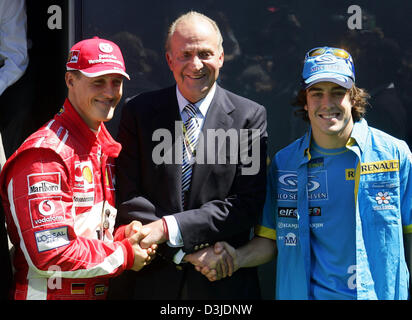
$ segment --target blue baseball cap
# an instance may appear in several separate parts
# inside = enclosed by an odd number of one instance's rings
[[[306,53],[302,75],[302,87],[305,89],[318,82],[333,82],[345,88],[350,89],[355,82],[355,71],[352,57],[346,50],[338,48],[327,47],[325,46],[312,49]]]

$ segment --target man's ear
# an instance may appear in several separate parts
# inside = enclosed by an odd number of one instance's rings
[[[224,62],[224,52],[223,49],[219,57],[219,68],[221,68],[223,66]]]
[[[168,51],[167,50],[165,54],[166,60],[170,70],[173,72],[172,64],[172,60],[171,53]]]
[[[65,75],[65,79],[66,85],[68,88],[73,87],[73,79],[74,77],[72,73],[70,72],[66,72]]]

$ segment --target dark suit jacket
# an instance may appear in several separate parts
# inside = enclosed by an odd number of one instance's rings
[[[123,148],[117,162],[118,224],[126,224],[135,219],[145,224],[167,215],[175,215],[184,243],[183,251],[188,254],[221,240],[225,240],[235,247],[241,246],[249,240],[250,232],[263,208],[266,185],[266,111],[264,107],[252,101],[234,94],[218,86],[206,116],[202,130],[205,143],[199,143],[196,155],[198,159],[204,150],[203,164],[196,163],[193,165],[191,186],[189,191],[187,208],[183,209],[181,203],[181,163],[182,145],[181,120],[176,95],[176,86],[139,95],[129,100],[124,107],[117,140],[121,143]],[[125,273],[124,279],[132,274],[136,279],[136,291],[133,297],[141,299],[177,299],[183,297],[195,299],[224,299],[259,298],[259,287],[255,268],[241,269],[230,278],[212,283],[186,263],[177,266],[170,260],[179,248],[171,248],[164,244],[159,247],[159,257],[141,271]],[[231,130],[237,133],[238,141],[232,149],[228,140],[219,147],[216,139],[208,138],[211,129]],[[254,165],[259,164],[259,171],[252,175],[243,170],[249,167],[241,157],[247,151],[254,152]],[[254,141],[249,135],[248,143],[241,139],[239,134],[241,129],[260,129],[259,134]],[[219,163],[218,157],[226,150],[223,163]],[[166,163],[159,163],[158,158],[159,150],[164,159]],[[154,134],[159,128],[167,131],[160,131],[160,140]],[[112,285],[112,293],[116,291],[116,279]],[[123,284],[117,288],[124,293]],[[115,298],[117,294],[109,294]]]

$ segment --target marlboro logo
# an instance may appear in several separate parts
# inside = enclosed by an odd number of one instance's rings
[[[30,195],[42,193],[54,193],[61,192],[60,173],[45,173],[41,174],[35,174],[27,176],[28,182],[28,194]]]

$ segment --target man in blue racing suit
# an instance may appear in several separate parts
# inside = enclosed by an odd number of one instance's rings
[[[229,273],[203,267],[200,271],[212,281],[222,278],[242,267],[251,267],[267,262],[277,254],[276,299],[408,299],[412,224],[412,155],[406,143],[368,125],[364,118],[368,95],[365,90],[356,87],[353,60],[348,52],[340,48],[321,47],[312,49],[306,54],[302,75],[302,88],[296,98],[295,105],[301,107],[295,113],[311,124],[308,133],[277,153],[272,162],[269,172],[266,202],[261,221],[255,231],[256,236],[246,245],[235,250],[224,242],[215,244],[215,252],[225,248],[233,258],[232,264],[226,266]]]

